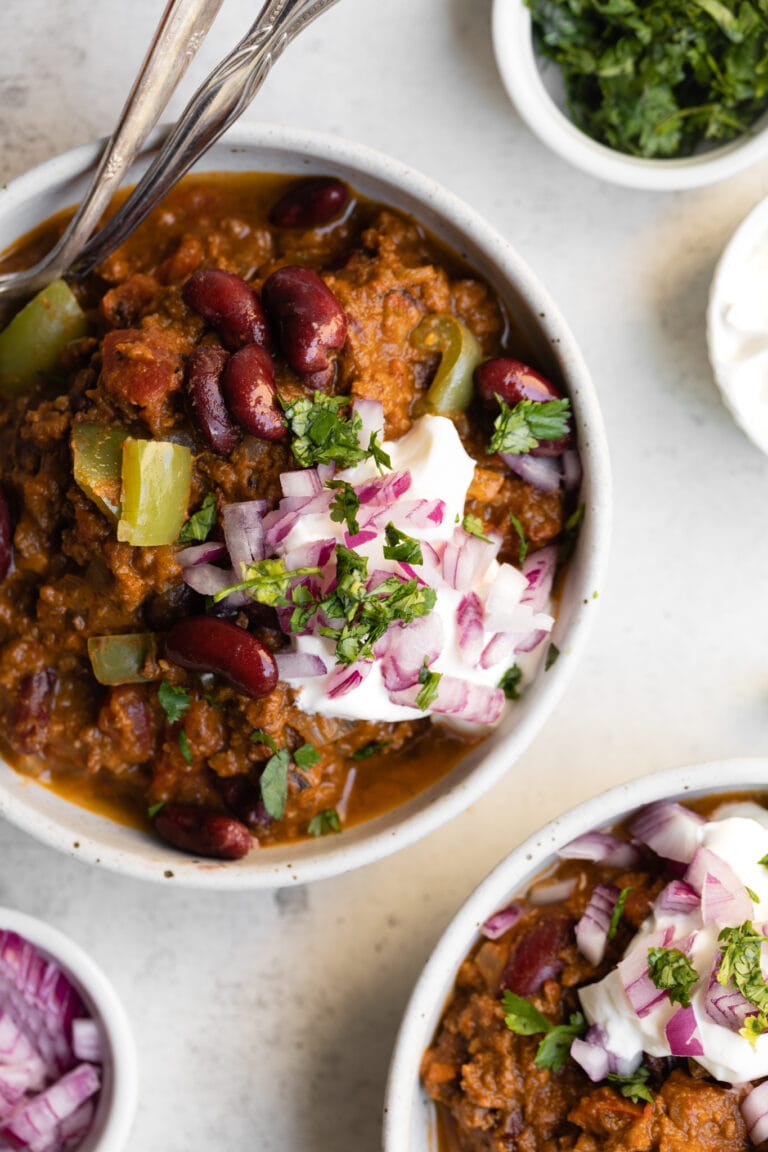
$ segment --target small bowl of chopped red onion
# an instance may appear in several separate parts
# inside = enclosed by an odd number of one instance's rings
[[[68,937],[43,921],[4,907],[0,911],[0,1149],[23,1152],[119,1152],[127,1142],[136,1106],[137,1076],[134,1044],[125,1012],[109,981],[85,952]]]
[[[472,894],[441,937],[416,986],[403,1019],[390,1070],[385,1109],[385,1152],[436,1152],[444,1146],[462,1152],[475,1148],[479,1129],[488,1147],[506,1147],[506,1139],[524,1135],[532,1147],[544,1147],[557,1131],[588,1139],[644,1133],[648,1143],[621,1143],[621,1147],[689,1146],[747,1152],[768,1140],[768,980],[765,967],[768,895],[768,760],[721,761],[655,774],[621,785],[573,809],[515,848]],[[689,1145],[699,1122],[685,1132],[691,1116],[707,1113],[708,1143]]]

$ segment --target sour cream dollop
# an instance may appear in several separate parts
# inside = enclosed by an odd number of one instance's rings
[[[453,422],[446,417],[427,415],[419,418],[402,438],[382,444],[391,459],[392,475],[406,473],[410,481],[400,500],[377,511],[364,503],[357,514],[362,532],[350,539],[346,523],[333,521],[326,507],[300,515],[275,550],[280,557],[300,556],[319,541],[331,540],[353,549],[368,560],[368,572],[414,578],[435,590],[437,603],[428,616],[404,625],[392,623],[388,635],[397,637],[401,629],[428,629],[430,638],[439,637],[439,656],[429,661],[429,670],[440,674],[443,685],[460,681],[470,695],[474,684],[503,697],[498,687],[501,676],[513,663],[528,671],[541,652],[521,653],[499,638],[499,622],[504,623],[507,637],[515,632],[524,649],[534,636],[537,648],[554,623],[540,597],[530,595],[531,582],[537,579],[495,559],[500,540],[483,543],[466,535],[462,527],[466,497],[476,463],[465,451]],[[413,689],[395,693],[385,682],[381,659],[366,660],[361,681],[339,693],[339,673],[334,640],[315,631],[291,636],[293,651],[318,656],[329,670],[326,675],[300,676],[280,675],[296,688],[299,707],[308,712],[354,720],[396,721],[423,717],[433,710],[415,707],[404,699]],[[388,520],[424,545],[424,564],[407,567],[384,556],[384,523]],[[446,575],[451,550],[489,548],[488,559],[466,578]],[[334,480],[347,482],[359,491],[368,482],[382,479],[374,462],[370,459],[336,474]],[[483,617],[470,645],[467,641],[467,625],[461,621],[462,604],[474,593]],[[553,554],[546,556],[549,587],[554,569]],[[367,522],[375,523],[374,532],[365,532]],[[416,514],[407,512],[423,501]],[[424,508],[434,508],[434,514],[424,515]]]
[[[690,993],[690,1025],[695,1041],[695,1059],[716,1080],[737,1084],[768,1076],[768,1033],[758,1036],[754,1043],[738,1031],[738,1020],[731,1027],[715,1021],[708,997],[719,969],[722,947],[717,938],[723,927],[735,927],[751,919],[757,932],[764,933],[768,915],[768,868],[759,862],[768,855],[768,830],[765,810],[752,803],[724,807],[717,817],[692,829],[693,850],[684,879],[696,890],[706,885],[714,903],[699,891],[699,899],[688,911],[667,911],[661,898],[630,944],[621,965],[599,982],[582,988],[578,993],[587,1020],[599,1030],[602,1044],[622,1068],[635,1068],[641,1063],[644,1053],[659,1057],[682,1054],[673,1051],[667,1035],[668,1025],[681,1006],[664,994],[646,1011],[639,1013],[627,994],[627,973],[647,970],[648,949],[662,945],[684,951],[699,978]],[[709,868],[736,881],[726,894],[717,890]],[[722,915],[715,917],[716,907],[723,896]]]

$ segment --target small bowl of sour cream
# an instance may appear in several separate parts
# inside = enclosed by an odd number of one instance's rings
[[[762,451],[768,453],[768,197],[751,211],[738,227],[723,252],[713,278],[707,311],[707,332],[709,357],[723,401],[738,425]]]
[[[768,761],[755,759],[713,763],[651,775],[614,788],[557,819],[513,850],[470,897],[441,938],[419,980],[405,1014],[392,1060],[385,1110],[385,1152],[437,1152],[441,1132],[458,1152],[473,1149],[472,1128],[480,1116],[489,1142],[525,1132],[538,1148],[560,1127],[599,1135],[630,1128],[684,1138],[685,1117],[705,1108],[713,1147],[746,1150],[768,1139],[768,989],[762,964],[768,903]]]

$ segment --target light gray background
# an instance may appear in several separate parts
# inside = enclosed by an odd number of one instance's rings
[[[733,425],[718,398],[706,357],[704,315],[708,286],[718,254],[741,217],[767,192],[768,164],[713,189],[677,194],[645,194],[598,183],[551,155],[521,124],[501,88],[490,50],[490,0],[344,0],[288,50],[246,117],[336,132],[391,154],[433,176],[473,205],[510,239],[539,274],[573,327],[593,373],[604,409],[614,465],[616,512],[612,558],[597,623],[580,670],[542,736],[490,795],[426,841],[354,875],[275,895],[200,895],[128,881],[61,858],[9,826],[0,826],[0,902],[45,917],[87,946],[113,979],[129,1011],[141,1055],[141,1100],[129,1152],[234,1152],[243,1148],[295,1152],[371,1152],[379,1146],[380,1110],[389,1055],[410,987],[439,933],[463,898],[516,841],[568,806],[619,781],[668,766],[768,752],[766,460]],[[161,10],[161,0],[5,0],[0,9],[0,179],[7,180],[54,153],[110,131]],[[183,97],[252,20],[256,5],[229,0],[182,90]]]

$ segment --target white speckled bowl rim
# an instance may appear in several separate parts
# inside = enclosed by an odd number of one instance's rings
[[[637,808],[660,799],[684,800],[712,793],[768,789],[768,758],[745,758],[718,761],[653,773],[622,784],[584,802],[530,836],[505,857],[468,898],[445,930],[419,977],[404,1014],[391,1061],[385,1099],[383,1139],[383,1152],[438,1152],[434,1107],[421,1088],[419,1077],[420,1059],[432,1040],[441,1014],[453,987],[458,968],[479,937],[479,928],[491,914],[507,905],[516,896],[525,892],[532,879],[555,863],[557,849],[585,832],[614,825]]]
[[[211,148],[197,170],[259,170],[298,173],[336,173],[362,193],[410,212],[481,272],[500,294],[529,336],[530,352],[545,369],[563,377],[572,400],[584,469],[583,498],[587,511],[569,571],[553,638],[562,653],[556,663],[533,682],[516,708],[489,739],[463,759],[449,775],[392,812],[346,830],[342,835],[252,851],[245,859],[228,862],[199,859],[176,852],[143,831],[120,824],[68,802],[0,761],[0,815],[45,843],[73,857],[138,878],[220,890],[272,888],[326,878],[377,860],[429,833],[466,808],[504,774],[527,747],[553,709],[576,666],[596,609],[607,557],[611,507],[610,471],[603,422],[594,388],[574,338],[547,293],[510,244],[471,209],[431,179],[369,149],[337,137],[266,125],[237,127]],[[57,209],[76,202],[99,153],[99,142],[86,145],[46,162],[0,190],[0,250]]]
[[[494,0],[492,23],[494,53],[502,81],[521,118],[544,143],[564,159],[594,176],[622,186],[652,191],[681,190],[704,186],[736,175],[768,154],[768,112],[761,116],[748,134],[701,154],[677,159],[647,159],[623,154],[594,140],[574,125],[564,108],[559,106],[548,89],[542,69],[557,69],[551,62],[538,62],[533,45],[530,12],[523,0]]]
[[[113,987],[102,971],[84,950],[69,937],[46,922],[13,909],[2,907],[0,911],[0,929],[16,932],[57,963],[74,982],[92,1017],[100,1021],[106,1041],[106,1051],[102,1069],[102,1086],[93,1122],[87,1135],[78,1147],[77,1152],[120,1152],[127,1142],[136,1110],[138,1085],[136,1049],[126,1013]]]

